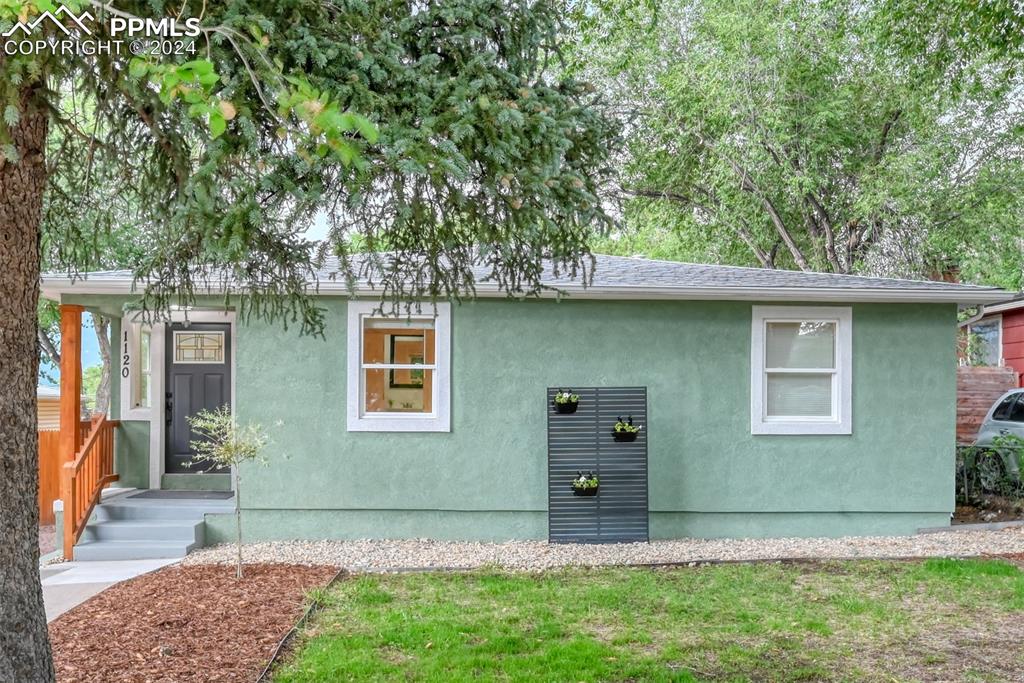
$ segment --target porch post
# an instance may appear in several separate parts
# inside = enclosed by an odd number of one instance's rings
[[[60,314],[61,343],[60,356],[60,410],[59,433],[59,461],[64,462],[74,461],[79,443],[79,434],[81,418],[81,325],[84,308],[79,305],[61,304],[59,308]]]

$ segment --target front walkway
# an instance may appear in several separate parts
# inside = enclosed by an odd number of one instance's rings
[[[152,559],[144,560],[73,562],[68,562],[51,565],[40,568],[47,623],[49,623],[65,612],[80,604],[114,584],[149,572],[177,561],[177,559]]]

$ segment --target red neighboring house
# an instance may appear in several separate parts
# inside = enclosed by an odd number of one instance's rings
[[[981,353],[984,364],[994,366],[1002,365],[1013,368],[1017,372],[1018,386],[1024,386],[1024,295],[1019,295],[1011,301],[986,307],[983,317],[968,326],[969,332],[979,338],[982,343]]]

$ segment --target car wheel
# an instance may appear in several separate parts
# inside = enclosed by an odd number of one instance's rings
[[[988,493],[1000,493],[1006,482],[1006,473],[1005,466],[999,454],[995,451],[987,450],[978,454],[976,469],[978,476],[978,482],[983,492]]]

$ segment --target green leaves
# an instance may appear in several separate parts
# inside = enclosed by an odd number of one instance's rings
[[[295,75],[284,78],[291,87],[281,91],[278,96],[278,115],[284,120],[293,119],[300,123],[301,136],[307,147],[321,159],[330,153],[347,167],[359,160],[359,153],[355,144],[355,133],[373,145],[378,139],[378,130],[369,119],[349,111],[343,111],[338,101],[332,99],[328,92],[316,89],[302,76]]]
[[[164,105],[171,106],[179,99],[189,105],[186,110],[192,118],[206,119],[211,139],[218,139],[226,130],[228,121],[235,116],[235,108],[229,101],[223,100],[215,94],[222,78],[215,71],[213,63],[207,59],[190,60],[178,65],[135,56],[129,62],[129,75],[134,79],[151,82],[159,86],[160,100]]]
[[[978,74],[985,85],[969,93],[947,82],[922,77],[918,61],[888,40],[883,9],[893,3],[808,3],[795,0],[724,0],[694,4],[680,0],[659,4],[656,23],[632,16],[629,2],[614,0],[580,20],[585,30],[572,69],[597,81],[631,123],[623,174],[627,229],[619,239],[600,243],[600,249],[690,260],[923,278],[956,266],[969,277],[1006,284],[1023,282],[1024,202],[1012,188],[1024,186],[1020,165],[1024,139],[1013,131],[1024,119],[1018,98],[999,84],[1007,60],[988,52],[958,52],[963,72]],[[1013,278],[994,274],[1015,270]]]
[[[215,139],[222,135],[226,129],[227,123],[223,116],[218,112],[214,111],[209,116],[209,124],[211,136]]]
[[[608,161],[616,145],[617,125],[597,107],[593,91],[542,67],[557,64],[560,6],[552,2],[511,3],[500,0],[452,0],[415,7],[386,0],[330,3],[242,1],[205,3],[200,32],[189,55],[77,55],[67,60],[26,62],[21,76],[35,69],[67,91],[50,104],[66,115],[54,121],[52,148],[62,150],[51,177],[44,234],[48,257],[55,268],[93,265],[114,235],[124,244],[140,280],[148,283],[143,305],[150,312],[191,303],[211,278],[233,283],[229,302],[243,315],[295,325],[308,334],[321,332],[324,316],[308,284],[315,256],[339,255],[339,279],[350,282],[364,265],[352,258],[353,244],[377,254],[388,248],[394,256],[374,264],[375,284],[391,305],[471,295],[481,271],[515,296],[539,295],[542,262],[584,277],[589,267],[588,240],[611,225],[600,196],[611,174]],[[189,16],[197,7],[126,0],[117,9],[140,17]],[[303,232],[314,220],[329,227],[327,239],[317,254]]]

